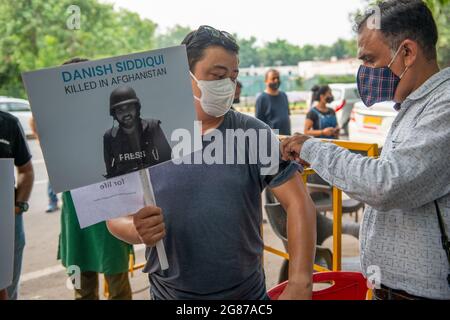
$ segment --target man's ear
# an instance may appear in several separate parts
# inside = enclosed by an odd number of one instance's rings
[[[410,67],[414,64],[417,59],[419,52],[419,46],[417,42],[409,39],[407,39],[402,43],[402,48],[400,53],[403,58],[404,63],[405,67],[411,68]]]

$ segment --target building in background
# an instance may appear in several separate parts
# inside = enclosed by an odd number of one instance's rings
[[[304,79],[309,79],[319,75],[328,76],[340,76],[353,75],[357,74],[358,69],[361,63],[358,59],[351,58],[349,59],[341,59],[343,60],[332,59],[328,61],[303,61],[298,63],[298,69],[297,74]]]
[[[321,78],[339,79],[335,81],[327,81],[327,83],[338,82],[346,82],[353,81],[360,65],[360,61],[354,58],[338,60],[334,58],[326,61],[301,61],[295,66],[272,66],[240,68],[239,79],[244,87],[241,96],[241,105],[254,105],[258,95],[265,90],[264,78],[267,71],[274,68],[280,72],[281,84],[280,90],[284,91],[288,96],[290,103],[300,103],[310,100],[310,90],[312,86],[321,82]],[[346,81],[342,81],[341,76],[343,79],[347,77]]]

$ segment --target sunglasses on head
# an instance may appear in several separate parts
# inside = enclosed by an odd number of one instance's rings
[[[187,46],[191,46],[195,44],[197,40],[205,36],[211,37],[223,41],[231,41],[232,43],[236,43],[236,41],[234,37],[229,33],[225,31],[221,31],[210,26],[205,25],[201,25],[195,32],[192,36],[191,39],[187,45]]]

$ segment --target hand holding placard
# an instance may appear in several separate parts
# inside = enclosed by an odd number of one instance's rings
[[[147,246],[151,247],[155,246],[157,242],[165,236],[166,232],[161,208],[154,206],[146,206],[133,215],[133,223],[135,227],[138,234],[140,240]]]
[[[162,219],[161,209],[155,207],[156,203],[154,194],[148,173],[148,170],[142,169],[139,172],[141,183],[144,195],[144,202],[146,206],[152,206],[139,211],[138,216],[133,218],[136,227],[136,220],[139,224],[139,228],[135,227],[143,241],[148,240],[151,244],[156,240],[156,247],[159,261],[162,270],[165,270],[169,268],[167,257],[162,239],[165,234],[165,228]]]
[[[144,206],[155,205],[153,193],[146,191],[149,181],[139,170],[161,164],[172,159],[171,149],[176,142],[168,139],[175,130],[183,130],[193,135],[195,131],[192,125],[197,117],[193,103],[191,81],[185,46],[179,46],[92,61],[78,61],[58,67],[23,73],[23,78],[41,140],[41,145],[52,186],[56,192],[71,190],[81,228],[136,212]],[[157,241],[156,246],[162,270],[169,268],[162,241]]]

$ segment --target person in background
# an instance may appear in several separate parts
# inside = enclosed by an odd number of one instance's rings
[[[279,71],[271,68],[265,75],[266,90],[256,99],[256,118],[267,124],[271,129],[278,130],[280,135],[291,135],[291,131],[290,114],[288,97],[285,93],[279,90],[281,84]]]
[[[47,192],[49,203],[47,209],[46,208],[46,213],[51,213],[56,211],[59,209],[58,202],[58,198],[56,194],[53,190],[50,184],[50,182],[48,182],[47,187]]]
[[[234,98],[233,103],[233,105],[238,104],[242,101],[240,101],[241,91],[243,87],[242,83],[240,81],[236,81],[236,89]],[[235,111],[234,105],[230,108]]]
[[[14,250],[14,258],[13,279],[12,283],[7,289],[8,298],[12,300],[17,300],[18,294],[19,281],[21,273],[23,252],[25,245],[25,236],[23,218],[23,213],[27,211],[29,207],[28,202],[32,189],[34,180],[34,172],[31,160],[31,154],[22,128],[18,119],[10,114],[0,111],[0,158],[13,158],[15,167],[17,168],[17,185],[15,191],[15,227]]]
[[[133,298],[128,276],[130,254],[133,255],[133,247],[119,240],[110,234],[104,221],[83,229],[80,229],[75,207],[70,192],[62,192],[61,227],[57,257],[70,274],[70,266],[78,266],[81,272],[80,283],[80,288],[74,288],[75,300],[99,300],[99,273],[104,274],[109,291],[108,300],[130,300]]]
[[[49,182],[48,181],[47,185],[48,205],[46,212],[49,213],[57,211],[59,209],[58,204],[58,198],[54,191],[53,190]],[[31,117],[29,123],[30,127],[35,138],[39,140],[39,136],[37,131],[35,122],[33,117]]]
[[[312,88],[313,96],[312,101],[316,102],[306,116],[304,134],[318,138],[331,139],[338,139],[339,135],[339,130],[336,115],[334,110],[326,106],[334,100],[330,87],[326,85],[323,86],[315,86]]]

